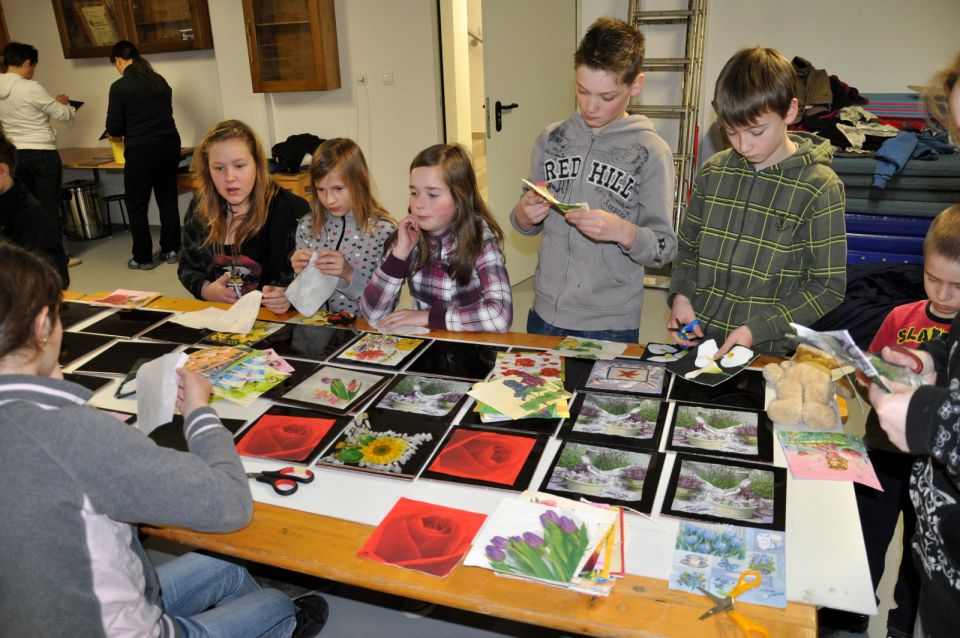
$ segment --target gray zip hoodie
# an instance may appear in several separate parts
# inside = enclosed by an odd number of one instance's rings
[[[531,160],[531,182],[545,181],[561,202],[587,204],[614,214],[638,226],[636,241],[629,251],[612,242],[597,242],[584,236],[557,211],[553,209],[544,220],[526,233],[520,229],[512,211],[511,222],[519,232],[530,235],[542,233],[534,282],[536,311],[546,322],[564,329],[583,330],[634,330],[639,327],[643,296],[644,266],[658,267],[670,262],[676,251],[676,237],[669,218],[673,203],[674,173],[671,150],[644,115],[632,115],[615,121],[600,129],[589,128],[578,112],[566,120],[549,126],[537,138]]]

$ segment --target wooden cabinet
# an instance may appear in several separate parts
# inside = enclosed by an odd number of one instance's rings
[[[269,92],[310,91],[335,89],[341,87],[334,7],[334,0],[243,0],[243,6],[253,91],[258,93]]]
[[[4,47],[10,40],[7,29],[4,16],[3,11],[2,5],[0,5],[0,48]],[[0,58],[0,71],[3,71],[5,65],[3,63],[2,58]]]
[[[213,48],[207,0],[52,0],[65,58],[107,57],[117,40],[129,40],[136,45],[141,54]]]

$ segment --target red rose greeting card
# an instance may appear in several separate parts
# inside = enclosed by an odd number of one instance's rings
[[[531,476],[542,451],[545,437],[541,435],[511,434],[459,426],[452,431],[422,475],[425,478],[445,480],[510,489],[525,489],[529,483]]]
[[[469,549],[474,538],[486,519],[486,515],[404,498],[400,498],[391,510],[378,526],[358,553],[359,557],[418,571],[441,577],[448,575]]]
[[[237,450],[240,455],[272,458],[295,462],[303,462],[310,456],[337,421],[332,418],[301,417],[273,414],[265,414],[244,433],[236,445]]]

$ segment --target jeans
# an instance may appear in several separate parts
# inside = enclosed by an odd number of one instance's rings
[[[44,214],[43,219],[37,221],[39,225],[37,234],[40,238],[40,249],[54,265],[64,282],[64,288],[68,288],[70,282],[67,266],[68,259],[63,246],[61,217],[62,163],[57,150],[24,149],[17,152],[17,170],[16,177],[39,202]]]
[[[148,211],[151,189],[156,199],[161,224],[160,241],[160,253],[177,252],[180,247],[180,219],[176,176],[180,158],[180,140],[178,135],[161,143],[125,148],[124,182],[125,196],[133,242],[132,255],[134,260],[141,264],[153,261],[153,244],[148,222]]]
[[[570,336],[598,340],[603,340],[628,343],[639,343],[639,329],[631,330],[574,330],[561,328],[545,322],[532,307],[528,314],[526,329],[528,333],[552,336]]]
[[[291,636],[296,626],[295,608],[291,600],[277,590],[260,588],[244,568],[222,560],[190,552],[156,568],[161,588],[162,603],[165,613],[175,619],[184,636],[210,638],[268,637],[287,638]]]

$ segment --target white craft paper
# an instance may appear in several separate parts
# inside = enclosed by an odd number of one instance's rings
[[[323,273],[313,266],[318,256],[318,252],[313,252],[307,265],[285,290],[285,295],[294,307],[303,315],[309,317],[316,313],[327,300],[332,296],[341,278]]]
[[[204,328],[219,332],[246,334],[251,331],[258,315],[262,299],[262,291],[252,291],[242,297],[227,310],[212,307],[193,312],[181,313],[174,316],[171,321],[180,325],[196,329]]]
[[[178,384],[176,369],[183,366],[187,360],[186,352],[174,352],[145,363],[137,370],[137,427],[147,436],[156,428],[172,420],[177,396]]]

